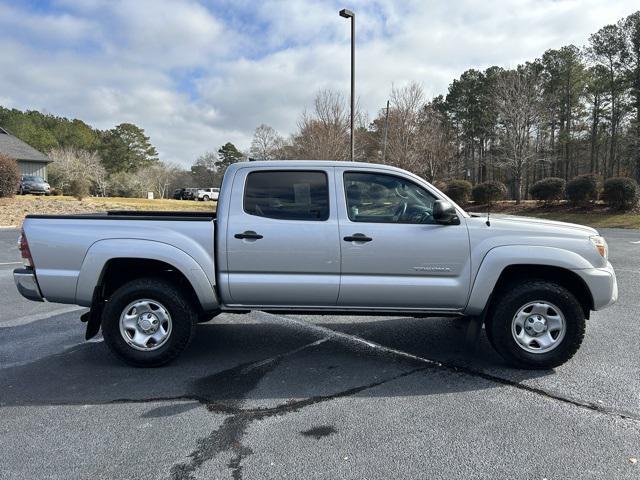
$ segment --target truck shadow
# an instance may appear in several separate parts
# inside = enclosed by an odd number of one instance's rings
[[[276,320],[259,313],[225,316],[198,327],[197,335],[187,351],[172,364],[156,369],[131,368],[111,356],[103,342],[81,344],[68,349],[61,345],[57,353],[26,364],[0,369],[0,406],[25,405],[96,404],[124,402],[142,402],[167,399],[191,399],[224,410],[238,407],[267,408],[306,399],[321,399],[344,395],[379,396],[437,395],[447,393],[493,388],[502,385],[474,372],[487,372],[515,382],[552,373],[508,369],[482,336],[476,348],[471,352],[464,343],[465,324],[457,320],[446,319],[310,317],[304,321],[346,334],[336,337],[327,335],[325,331]],[[166,407],[149,412],[149,416],[174,415],[190,407]],[[400,354],[352,340],[347,335],[354,335],[409,355]],[[432,362],[444,362],[444,366]]]

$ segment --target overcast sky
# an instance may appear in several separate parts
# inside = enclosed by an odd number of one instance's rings
[[[508,67],[540,56],[545,50],[569,44],[584,45],[590,33],[640,8],[638,0],[530,0],[355,1],[345,2],[298,0],[294,1],[90,0],[12,1],[0,0],[0,105],[22,109],[34,109],[81,120],[104,130],[122,122],[133,122],[145,129],[163,159],[189,166],[200,154],[230,141],[247,150],[254,130],[259,123],[267,123],[286,136],[294,130],[301,111],[310,104],[317,90],[327,87],[349,93],[349,23],[337,15],[340,8],[349,7],[357,12],[357,45],[356,86],[360,104],[372,118],[385,103],[391,86],[418,80],[429,96],[445,93],[449,82],[467,69],[498,65]]]

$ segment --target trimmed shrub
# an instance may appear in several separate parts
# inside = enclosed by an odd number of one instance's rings
[[[71,181],[68,188],[68,192],[78,200],[82,201],[81,200],[85,197],[89,195],[90,188],[90,184],[88,180],[79,178],[81,179],[75,179]]]
[[[445,192],[447,188],[447,184],[445,181],[439,180],[435,180],[430,183],[434,186],[439,190],[443,192]]]
[[[468,202],[471,194],[472,188],[472,184],[465,180],[452,180],[447,183],[445,193],[448,196],[455,202],[459,204],[463,204]]]
[[[574,205],[585,204],[597,200],[598,196],[598,177],[593,174],[583,174],[575,177],[566,184],[565,192],[567,200]]]
[[[0,197],[12,197],[17,193],[20,182],[20,170],[16,160],[4,154],[0,154]]]
[[[632,208],[638,204],[638,184],[632,178],[622,177],[608,178],[604,183],[603,198],[608,205],[613,208],[623,210],[627,210]]]
[[[534,183],[534,185],[530,187],[529,192],[535,200],[542,201],[546,204],[550,204],[563,198],[565,190],[565,186],[566,182],[562,178],[552,177],[548,177],[540,180]]]
[[[501,181],[486,181],[488,182],[481,183],[473,187],[472,194],[473,201],[477,204],[492,204],[497,201],[502,200],[506,196],[507,190],[506,186]]]

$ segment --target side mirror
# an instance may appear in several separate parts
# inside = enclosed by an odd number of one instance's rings
[[[458,224],[460,223],[457,214],[457,212],[451,203],[447,201],[443,200],[435,200],[433,207],[433,218],[436,223],[445,225]]]

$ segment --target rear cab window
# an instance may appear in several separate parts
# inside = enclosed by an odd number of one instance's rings
[[[245,213],[256,216],[282,220],[317,221],[326,221],[329,217],[329,198],[328,175],[322,171],[298,170],[265,170],[250,172],[247,176],[244,191],[243,206]]]

